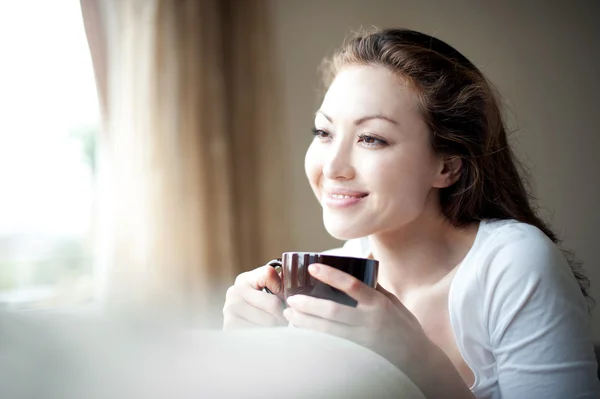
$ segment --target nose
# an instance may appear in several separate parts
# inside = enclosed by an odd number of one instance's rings
[[[336,146],[332,146],[330,155],[328,153],[328,158],[324,164],[323,169],[323,174],[327,179],[334,180],[352,180],[355,176],[355,170],[351,161],[351,151],[345,148],[341,145]]]

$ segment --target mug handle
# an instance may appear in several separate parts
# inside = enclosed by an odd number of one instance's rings
[[[282,270],[282,261],[279,257],[268,262],[266,265],[271,266],[273,267],[278,274],[280,274]],[[262,291],[270,294],[274,295],[272,291],[271,291],[266,287],[264,287]]]
[[[278,258],[277,258],[268,262],[266,265],[272,266],[281,277],[282,269],[282,259]],[[267,287],[263,287],[262,291],[272,295],[274,295],[272,291],[270,291]],[[295,328],[295,327],[291,322],[288,324],[288,328]],[[286,302],[282,300],[284,308],[287,307]]]

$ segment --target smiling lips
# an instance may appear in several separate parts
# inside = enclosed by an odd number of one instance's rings
[[[346,190],[341,190],[336,189],[327,191],[325,191],[325,195],[323,197],[323,204],[331,208],[344,208],[353,206],[361,202],[364,198],[368,196],[369,193]]]

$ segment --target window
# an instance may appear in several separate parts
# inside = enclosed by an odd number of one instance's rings
[[[93,234],[95,154],[99,124],[99,109],[91,60],[78,0],[40,1],[0,1],[0,47],[3,52],[0,77],[0,306],[12,309],[36,309],[83,303],[92,300],[93,272]]]

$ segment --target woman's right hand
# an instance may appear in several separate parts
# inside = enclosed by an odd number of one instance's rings
[[[228,330],[241,328],[283,326],[289,324],[283,315],[284,304],[281,298],[283,294],[283,288],[281,278],[272,266],[266,265],[251,271],[240,274],[236,279],[234,285],[227,290],[226,299],[223,310],[224,318],[223,329]],[[262,291],[265,288],[269,289],[273,294]]]

